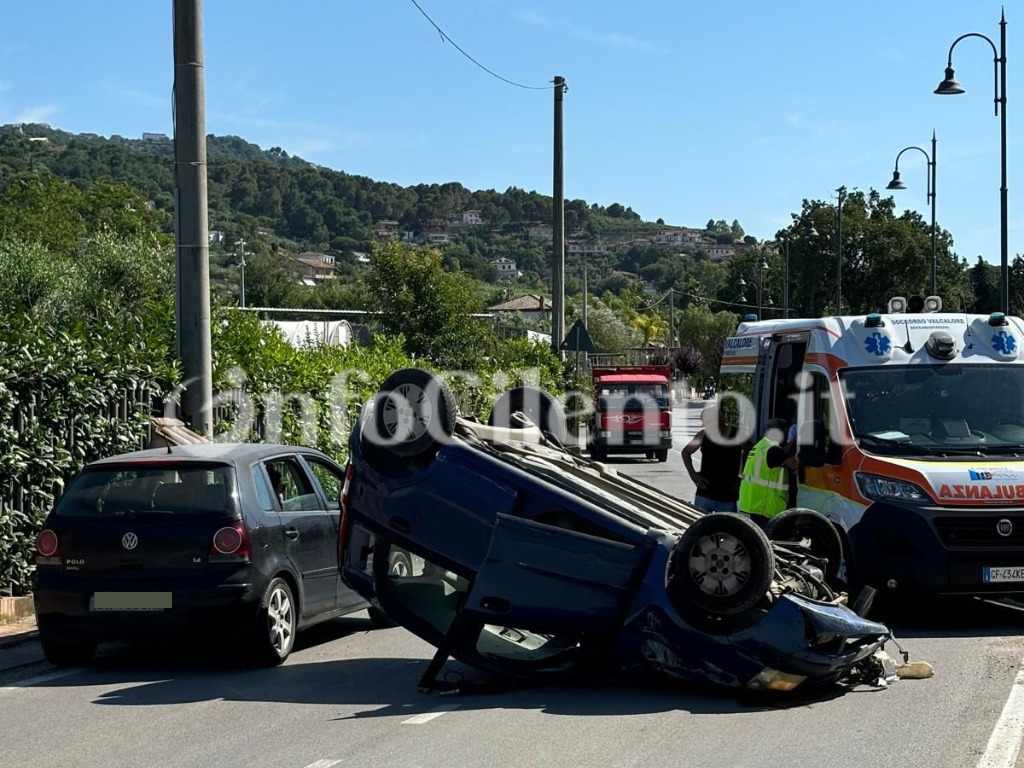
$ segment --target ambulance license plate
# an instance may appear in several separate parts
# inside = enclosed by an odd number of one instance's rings
[[[1007,566],[1003,567],[983,567],[982,571],[983,583],[1005,583],[1024,582],[1024,566]]]

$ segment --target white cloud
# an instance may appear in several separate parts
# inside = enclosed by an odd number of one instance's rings
[[[58,106],[53,104],[46,104],[27,107],[14,117],[13,123],[41,123],[45,122],[51,117],[60,111]]]
[[[657,52],[664,53],[664,49],[649,41],[630,34],[617,32],[600,32],[584,27],[574,25],[557,23],[569,29],[571,34],[577,38],[589,42],[618,49]],[[556,26],[556,20],[534,10],[526,10],[514,14],[513,18],[520,22],[534,27],[547,28]]]

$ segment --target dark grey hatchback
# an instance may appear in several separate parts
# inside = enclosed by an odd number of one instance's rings
[[[210,444],[124,454],[90,464],[70,483],[38,536],[34,595],[41,642],[48,659],[59,666],[90,662],[99,641],[150,636],[190,628],[240,639],[254,661],[281,663],[291,652],[298,629],[367,607],[366,602],[339,581],[337,548],[340,499],[346,474],[322,452],[280,445]]]

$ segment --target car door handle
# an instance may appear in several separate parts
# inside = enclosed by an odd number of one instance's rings
[[[290,527],[285,529],[284,533],[287,538],[291,540],[298,540],[300,536],[299,530],[293,527]]]

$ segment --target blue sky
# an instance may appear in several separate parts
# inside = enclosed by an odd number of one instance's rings
[[[958,97],[933,96],[951,40],[964,31],[998,34],[999,5],[946,0],[830,4],[800,0],[744,2],[559,0],[555,2],[482,0],[420,0],[452,37],[489,66],[520,82],[544,83],[557,73],[566,76],[566,196],[631,205],[646,218],[697,226],[712,218],[738,218],[750,234],[770,237],[805,197],[828,197],[837,186],[884,188],[897,150],[939,134],[938,221],[952,231],[961,257],[998,259],[998,121],[992,114],[992,55],[983,41],[969,40],[958,46],[954,65],[969,93]],[[236,134],[265,147],[276,145],[326,166],[404,184],[456,180],[475,188],[525,187],[550,193],[551,94],[511,88],[478,71],[441,40],[407,0],[206,0],[208,131]],[[46,3],[6,3],[0,35],[0,123],[37,119],[68,130],[137,136],[144,131],[170,132],[171,41],[169,0],[107,0],[103,4],[57,0]],[[1024,12],[1009,8],[1010,250],[1024,249],[1019,201],[1024,202],[1024,71],[1014,40],[1024,40]],[[909,188],[896,200],[926,214],[924,157],[908,152],[900,165]]]

